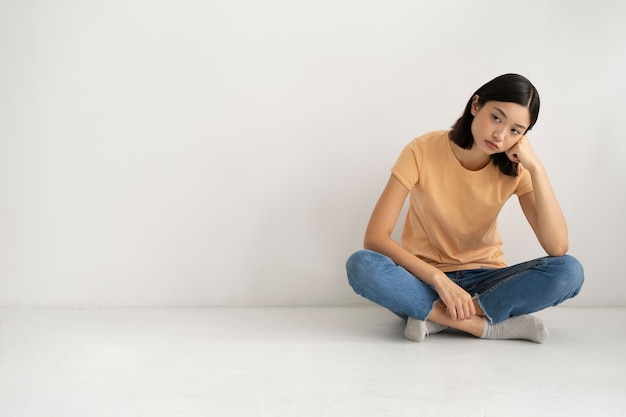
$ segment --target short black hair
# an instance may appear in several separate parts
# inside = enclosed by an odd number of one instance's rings
[[[474,97],[478,95],[478,104],[482,106],[489,101],[512,102],[528,107],[531,119],[529,127],[524,134],[533,127],[537,120],[540,106],[540,101],[538,92],[531,82],[523,76],[516,74],[504,74],[488,82],[478,89],[470,98],[461,117],[455,122],[449,135],[451,140],[463,149],[471,149],[474,143],[474,139],[470,129],[474,117],[471,112],[471,107]],[[510,160],[504,152],[491,155],[492,162],[506,175],[516,177],[518,170],[518,164]]]

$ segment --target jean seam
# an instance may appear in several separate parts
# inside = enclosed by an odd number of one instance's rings
[[[503,279],[495,285],[487,290],[485,293],[481,294],[483,296],[487,296],[500,286],[508,281],[521,275],[522,274],[532,270],[536,270],[538,266],[542,266],[547,264],[547,260],[544,258],[539,258],[537,263],[528,268],[521,271],[515,273]]]

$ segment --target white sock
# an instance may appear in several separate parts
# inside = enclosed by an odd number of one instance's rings
[[[429,320],[426,320],[427,334],[435,334],[440,332],[448,328],[449,327]]]
[[[537,343],[541,343],[548,337],[549,333],[547,326],[537,317],[529,315],[521,315],[506,320],[497,324],[490,324],[488,320],[484,318],[484,329],[481,338],[492,339],[518,339],[529,340]]]
[[[409,317],[405,328],[405,337],[409,340],[417,342],[421,342],[427,334],[434,334],[443,331],[449,327],[428,320],[424,321]]]
[[[425,321],[419,320],[409,316],[406,325],[404,334],[407,339],[416,342],[421,342],[425,338],[427,331],[426,325]]]

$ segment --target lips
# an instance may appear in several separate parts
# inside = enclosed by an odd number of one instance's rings
[[[489,148],[491,148],[493,150],[499,150],[499,146],[492,142],[488,140],[485,141],[485,142]]]

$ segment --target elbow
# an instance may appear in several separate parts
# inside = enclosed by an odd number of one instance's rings
[[[379,252],[381,248],[382,243],[386,236],[387,238],[390,236],[383,234],[371,232],[366,232],[364,237],[363,244],[364,249]]]
[[[563,256],[568,252],[569,248],[569,246],[567,242],[566,242],[559,244],[555,244],[550,247],[546,247],[545,249],[548,255],[554,257],[558,257]]]
[[[369,250],[375,251],[376,249],[375,239],[373,239],[369,236],[366,234],[364,238],[363,245],[364,249]]]
[[[562,230],[557,231],[559,232],[546,233],[542,235],[538,235],[540,244],[548,255],[552,257],[557,257],[564,256],[568,252],[569,248],[569,240],[568,236],[567,229]]]
[[[567,250],[552,250],[554,251],[549,251],[548,254],[551,257],[559,257],[564,256],[567,252]]]

